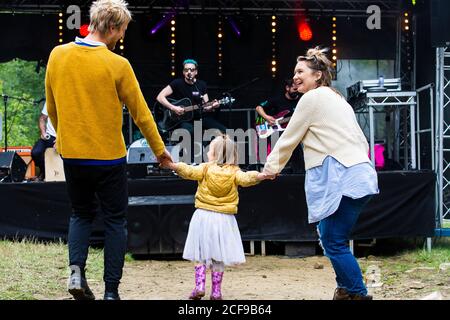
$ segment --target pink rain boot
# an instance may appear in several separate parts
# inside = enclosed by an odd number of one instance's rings
[[[222,300],[221,286],[224,272],[218,272],[212,271],[212,286],[210,300]]]
[[[206,265],[199,265],[195,266],[195,287],[189,297],[189,299],[196,300],[200,300],[205,294],[206,269]]]

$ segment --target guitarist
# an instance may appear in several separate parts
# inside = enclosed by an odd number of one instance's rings
[[[275,124],[276,119],[274,116],[285,110],[291,111],[284,116],[286,117],[291,116],[300,98],[300,96],[297,90],[297,86],[293,83],[293,79],[289,78],[284,80],[284,93],[280,95],[271,98],[259,104],[256,108],[256,112],[263,118],[272,125]]]
[[[178,100],[185,98],[189,98],[193,105],[205,103],[209,101],[207,90],[207,85],[204,81],[197,79],[198,69],[198,65],[196,61],[192,59],[186,59],[183,63],[183,78],[178,78],[174,80],[162,90],[157,97],[157,101],[162,105],[178,115],[182,115],[185,112],[183,107],[174,105],[168,101],[168,97]],[[215,119],[212,111],[220,104],[214,100],[213,104],[204,108],[201,112],[195,111],[194,114],[194,119],[190,122],[183,122],[177,127],[185,128],[193,135],[193,121],[196,120],[202,120],[202,126],[207,129],[214,128],[218,129],[224,134],[226,130],[226,127]]]
[[[201,80],[197,79],[198,69],[198,63],[193,59],[186,59],[183,63],[183,78],[178,78],[172,81],[171,83],[161,90],[157,97],[157,101],[162,105],[178,115],[184,115],[184,108],[173,104],[167,99],[168,97],[177,100],[185,98],[189,98],[193,105],[202,104],[209,101],[206,82]],[[214,110],[220,105],[215,99],[212,105],[206,107],[199,111],[194,111],[194,116],[192,120],[182,122],[173,129],[180,128],[188,130],[191,137],[191,150],[194,150],[194,121],[202,120],[202,129],[218,129],[221,133],[225,133],[227,128],[214,118]],[[191,152],[191,159],[194,160],[194,152]]]
[[[296,107],[301,95],[297,90],[297,86],[294,82],[292,78],[287,78],[283,81],[284,87],[284,93],[280,95],[271,98],[259,104],[256,108],[256,112],[266,121],[270,124],[274,126],[278,114],[285,112],[284,117],[290,117]],[[303,173],[304,171],[303,152],[300,144],[294,151],[289,164],[291,169],[292,173]],[[268,140],[268,150],[267,154],[270,154],[271,143]]]

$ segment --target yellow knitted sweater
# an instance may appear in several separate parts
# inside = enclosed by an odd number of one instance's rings
[[[345,166],[349,167],[359,163],[370,162],[368,155],[368,143],[357,121],[353,110],[346,100],[331,89],[324,86],[309,91],[301,97],[286,129],[267,158],[264,170],[274,174],[281,172],[298,144],[302,142],[304,151],[305,169],[309,169],[321,165],[327,156],[331,156]]]
[[[45,82],[48,113],[57,133],[57,150],[64,158],[83,159],[112,160],[122,158],[126,155],[126,149],[122,132],[123,104],[125,104],[134,120],[156,155],[161,155],[165,148],[151,113],[147,105],[132,68],[128,60],[110,51],[105,46],[91,47],[70,43],[53,48],[49,58]]]
[[[222,213],[233,214],[237,213],[237,207],[239,199],[238,192],[238,186],[247,187],[260,183],[257,179],[258,172],[254,171],[242,172],[237,165],[224,165],[220,166],[213,162],[209,162],[194,166],[183,163],[177,163],[177,172],[179,176],[185,179],[194,180],[198,181],[198,188],[195,197],[195,207]]]

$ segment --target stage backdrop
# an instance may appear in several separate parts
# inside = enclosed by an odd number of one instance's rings
[[[272,39],[271,15],[260,15],[253,13],[242,13],[223,17],[222,57],[223,77],[218,76],[218,15],[204,15],[179,13],[176,17],[175,58],[174,64],[177,77],[181,75],[182,61],[190,56],[199,62],[199,78],[205,80],[209,85],[209,98],[220,98],[224,92],[240,87],[232,93],[236,100],[233,108],[252,108],[272,95],[283,91],[282,80],[293,76],[293,72],[297,56],[305,53],[306,49],[317,45],[332,47],[332,23],[331,16],[310,16],[309,21],[312,32],[312,39],[308,41],[300,40],[298,29],[298,19],[293,16],[278,15],[276,37]],[[149,14],[136,14],[127,31],[124,43],[124,56],[130,60],[149,105],[153,105],[158,92],[172,80],[171,69],[170,41],[171,37],[170,23],[166,23],[154,35],[150,32],[163,18],[161,13],[149,10]],[[46,61],[52,48],[59,43],[58,14],[24,14],[0,13],[0,29],[6,31],[0,44],[0,63],[17,57],[23,59],[37,61],[41,60]],[[366,17],[347,17],[339,16],[336,20],[338,60],[338,71],[345,66],[339,63],[339,59],[361,59],[384,60],[395,59],[396,45],[396,18],[382,18],[381,30],[369,30],[366,26]],[[242,114],[234,113],[230,122],[232,127],[247,127],[246,120]],[[78,30],[68,30],[63,23],[63,43],[71,42],[78,35]],[[275,48],[277,67],[276,78],[271,77],[272,48]],[[240,37],[236,34],[231,25],[231,19],[239,29]],[[87,12],[83,12],[82,23],[88,23]],[[228,116],[221,114],[220,119],[228,124]],[[255,79],[250,85],[244,85]],[[117,45],[116,52],[120,51]]]

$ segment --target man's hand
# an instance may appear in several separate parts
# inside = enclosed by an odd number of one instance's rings
[[[160,163],[160,167],[165,168],[167,168],[173,161],[169,152],[168,152],[166,148],[163,153],[160,155],[156,157],[158,162]]]
[[[268,115],[265,119],[266,119],[267,123],[268,121],[270,125],[275,125],[276,119],[273,117]]]
[[[172,111],[176,114],[180,116],[184,114],[185,113],[185,109],[181,107],[175,106],[172,109]]]
[[[220,104],[217,99],[215,99],[204,108],[204,111],[210,112],[211,111],[215,108],[217,108]]]

